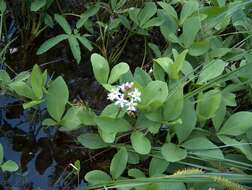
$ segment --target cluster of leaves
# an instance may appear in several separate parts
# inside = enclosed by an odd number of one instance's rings
[[[34,66],[31,73],[23,72],[11,79],[6,71],[0,70],[0,85],[1,89],[11,94],[15,94],[24,100],[23,108],[36,107],[45,101],[49,117],[43,120],[43,126],[58,126],[61,131],[72,131],[81,128],[88,128],[87,132],[79,135],[75,140],[86,148],[95,150],[112,148],[117,150],[112,159],[109,167],[106,171],[94,170],[87,173],[85,179],[89,185],[86,189],[101,189],[107,187],[122,189],[176,189],[181,190],[214,187],[218,189],[242,189],[246,188],[228,180],[251,184],[252,140],[252,111],[240,106],[237,95],[244,92],[250,99],[252,77],[251,46],[251,20],[249,16],[249,7],[252,1],[234,1],[229,3],[224,0],[210,1],[208,5],[201,1],[192,0],[186,1],[171,1],[146,2],[141,7],[132,7],[132,2],[123,0],[111,0],[108,8],[115,17],[107,24],[97,21],[98,26],[103,29],[102,38],[106,37],[105,32],[117,29],[121,26],[125,27],[130,33],[135,33],[147,37],[152,27],[158,27],[168,45],[164,49],[153,43],[148,43],[149,47],[153,52],[152,71],[148,72],[142,68],[137,67],[132,74],[127,63],[121,62],[111,68],[111,60],[104,55],[104,48],[100,53],[92,53],[91,62],[95,79],[108,91],[113,90],[117,84],[132,82],[141,91],[141,101],[137,106],[137,112],[130,114],[113,103],[108,105],[98,113],[84,105],[73,105],[69,100],[69,92],[65,80],[60,76],[53,80],[49,80],[47,71],[42,72],[38,66]],[[82,26],[87,27],[91,17],[99,11],[101,4],[96,4],[81,15],[76,24],[76,29],[72,30],[65,17],[55,14],[55,20],[62,28],[66,34],[61,34],[48,40],[39,48],[38,53],[43,53],[61,41],[67,39],[75,59],[79,62],[81,56],[79,42],[91,51],[92,45],[84,35],[80,35],[78,31]],[[205,170],[189,170],[175,173],[175,171],[186,167],[193,167]],[[230,167],[232,171],[228,175],[226,172]],[[224,176],[226,179],[215,176]]]

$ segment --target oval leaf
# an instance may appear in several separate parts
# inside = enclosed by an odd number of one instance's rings
[[[1,165],[1,168],[3,172],[5,171],[14,172],[18,170],[18,166],[14,161],[10,160],[7,161]]]
[[[187,151],[184,149],[180,148],[176,145],[172,143],[168,143],[164,144],[161,148],[161,153],[165,159],[166,160],[169,162],[176,162],[181,160],[185,158],[186,158],[187,154]]]
[[[69,92],[66,84],[63,78],[60,76],[53,81],[49,87],[47,95],[46,94],[47,109],[51,117],[57,121],[58,122],[60,121],[63,114],[65,110],[65,106],[68,100],[69,96]]]
[[[122,147],[114,156],[111,163],[110,168],[110,172],[113,178],[116,179],[121,176],[121,175],[124,171],[126,169],[128,158],[128,153],[125,147]]]
[[[220,135],[224,135],[237,136],[241,135],[245,133],[250,129],[252,128],[252,112],[241,111],[241,112],[236,113],[231,116],[225,123],[221,129],[218,134]]]
[[[106,59],[100,55],[95,53],[91,55],[91,61],[93,69],[94,74],[97,81],[101,84],[107,83],[109,74],[109,65]]]
[[[94,170],[89,172],[85,175],[85,179],[89,184],[93,185],[105,183],[111,181],[111,177],[106,173],[102,171],[98,170]]]
[[[111,84],[112,84],[120,79],[121,76],[129,71],[129,67],[127,63],[122,63],[124,62],[120,63],[114,66],[111,71],[108,83]]]
[[[104,148],[108,146],[108,144],[103,141],[98,134],[90,133],[86,133],[81,135],[78,137],[78,142],[79,142],[84,146],[87,148],[92,149],[97,149]]]
[[[151,150],[151,144],[148,138],[144,136],[144,134],[138,131],[134,132],[133,132],[130,137],[131,141],[131,143],[135,151],[140,154],[148,154]]]

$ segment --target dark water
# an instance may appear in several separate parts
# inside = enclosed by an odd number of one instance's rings
[[[5,158],[7,160],[14,160],[20,167],[19,171],[13,174],[5,173],[6,174],[0,173],[0,189],[15,189],[19,190],[41,189],[45,190],[50,189],[73,189],[77,184],[77,177],[73,173],[71,176],[72,168],[68,166],[78,158],[69,146],[74,141],[72,136],[58,132],[55,128],[45,129],[41,127],[41,116],[42,118],[44,108],[41,106],[40,110],[23,110],[20,104],[15,98],[4,96],[0,96],[0,103],[1,107],[0,114],[0,122],[1,126],[0,131],[0,141],[4,148]],[[84,186],[83,181],[79,186]],[[66,178],[68,174],[70,176]]]

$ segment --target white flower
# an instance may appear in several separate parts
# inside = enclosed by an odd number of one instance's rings
[[[132,88],[134,84],[133,82],[127,82],[119,86],[120,90],[121,89],[122,92],[128,91],[127,90]]]
[[[134,90],[129,93],[129,97],[130,95],[135,102],[140,102],[141,100],[140,95],[141,97],[141,92],[137,89],[135,88]]]
[[[126,106],[127,102],[127,99],[126,101],[123,94],[117,98],[115,102],[115,105],[119,105],[122,109],[123,108]]]
[[[136,109],[137,103],[133,101],[129,101],[131,102],[127,102],[127,111],[132,111],[132,112],[136,111]]]
[[[111,90],[113,91],[109,93],[107,97],[107,99],[113,101],[119,99],[119,98],[121,95],[121,93],[117,90],[119,89],[114,89],[116,90]]]
[[[117,105],[122,108],[124,108],[128,111],[131,112],[135,112],[136,110],[137,104],[142,101],[141,100],[140,95],[141,97],[141,92],[136,88],[134,88],[134,83],[132,82],[126,82],[110,92],[107,97],[108,100],[113,101],[114,101],[115,105]]]

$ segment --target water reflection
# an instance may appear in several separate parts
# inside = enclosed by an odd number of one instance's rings
[[[0,189],[31,190],[37,190],[41,189],[46,190],[63,189],[67,190],[77,186],[77,177],[72,173],[72,169],[69,165],[78,159],[80,160],[84,158],[81,151],[76,151],[71,147],[76,147],[75,141],[73,136],[60,132],[54,128],[45,129],[41,127],[41,122],[44,112],[44,107],[43,105],[37,110],[32,109],[24,111],[20,103],[14,98],[6,96],[0,96],[0,103],[1,107],[0,112],[0,139],[5,151],[5,159],[10,159],[15,161],[20,165],[20,170],[14,174],[4,173],[6,174],[0,173]],[[81,187],[85,184],[81,181]],[[79,179],[83,179],[82,175]]]

